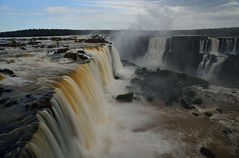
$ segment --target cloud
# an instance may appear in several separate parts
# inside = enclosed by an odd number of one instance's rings
[[[230,2],[222,4],[221,6],[224,7],[239,7],[239,2],[235,1],[230,1]]]
[[[55,7],[48,7],[46,8],[46,12],[50,14],[68,14],[73,13],[76,11],[72,8],[66,7],[57,6],[53,6]]]
[[[32,11],[27,9],[20,10],[14,9],[9,10],[10,6],[5,6],[7,7],[0,6],[0,14],[6,17],[9,16],[23,20],[31,17],[33,23],[41,19],[45,26],[64,26],[65,28],[84,29],[149,29],[153,30],[178,29],[188,29],[222,27],[232,27],[239,26],[239,0],[158,0],[84,0],[72,0],[64,3],[57,2],[38,7]],[[10,18],[5,18],[6,24]],[[26,24],[26,26],[31,24]]]

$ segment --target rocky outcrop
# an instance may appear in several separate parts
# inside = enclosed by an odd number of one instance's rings
[[[58,48],[60,49],[56,49],[54,53],[55,54],[60,54],[65,53],[70,49],[68,48]]]
[[[95,35],[90,38],[84,40],[85,43],[110,43],[104,39],[105,38],[99,35]]]
[[[29,86],[19,88],[15,87],[0,87],[0,117],[1,115],[0,124],[0,157],[19,157],[21,150],[32,137],[33,134],[37,131],[38,127],[38,121],[36,117],[36,114],[38,110],[46,108],[51,109],[51,98],[54,91],[49,88],[44,87],[40,88],[32,85],[27,85]]]
[[[64,58],[69,58],[75,61],[86,60],[90,57],[86,57],[88,56],[84,54],[72,53],[66,53],[64,56]]]
[[[133,101],[134,93],[133,92],[129,92],[129,93],[118,95],[116,98],[117,101],[122,102],[132,102]]]
[[[0,73],[11,76],[12,77],[16,77],[16,76],[12,70],[8,69],[0,69]]]
[[[148,71],[147,69],[143,68],[139,68],[135,71],[137,71],[138,78],[134,78],[131,82],[134,86],[135,91],[141,94],[148,100],[147,98],[151,98],[149,100],[153,101],[153,98],[159,98],[164,100],[165,104],[169,105],[174,102],[178,102],[180,98],[182,98],[184,105],[188,107],[192,105],[193,97],[194,99],[193,92],[189,93],[189,91],[186,92],[186,88],[187,88],[194,85],[199,86],[204,88],[208,88],[209,84],[208,82],[199,78],[194,77],[187,75],[183,73],[177,73],[172,71],[166,70]]]

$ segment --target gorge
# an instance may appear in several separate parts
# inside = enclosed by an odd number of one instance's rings
[[[0,45],[0,115],[0,157],[12,158],[16,157],[25,158],[74,158],[78,157],[87,158],[105,157],[114,158],[132,158],[137,157],[141,158],[202,157],[239,157],[239,111],[238,107],[239,99],[238,81],[239,47],[238,37],[217,37],[193,35],[153,36],[142,36],[136,40],[131,36],[129,41],[124,38],[120,39],[111,34],[102,35],[77,35],[50,37],[34,37],[0,38]],[[122,52],[131,44],[138,48],[133,51]]]

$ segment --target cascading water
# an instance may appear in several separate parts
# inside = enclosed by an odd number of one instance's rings
[[[62,81],[54,82],[52,85],[55,90],[55,93],[51,101],[52,103],[52,108],[40,112],[36,115],[39,121],[39,129],[33,136],[32,140],[26,145],[21,154],[21,158],[30,157],[43,158],[62,158],[71,157],[69,158],[83,157],[87,158],[98,157],[103,152],[107,142],[102,131],[107,122],[106,105],[103,95],[103,90],[111,87],[113,80],[113,71],[117,73],[123,68],[117,51],[113,50],[107,45],[106,46],[92,47],[88,47],[84,48],[87,54],[90,54],[94,60],[87,64],[80,65],[79,68],[67,76],[63,76]],[[116,64],[112,65],[112,57]]]
[[[209,71],[211,75],[212,71],[212,69],[211,71],[212,65],[218,65],[218,62],[222,61],[218,58],[222,58],[219,55],[219,40],[216,38],[210,38],[211,43],[211,47],[209,52],[206,51],[207,45],[209,43],[204,41],[206,40],[201,40],[200,43],[200,53],[204,54],[201,62],[200,63],[198,67],[198,72],[196,72],[200,75],[207,75]],[[213,61],[214,60],[216,61]]]
[[[123,74],[123,66],[121,61],[119,60],[120,58],[119,54],[116,48],[112,45],[110,48],[111,54],[112,54],[112,58],[113,62],[112,60],[113,67],[114,73],[113,71],[114,75],[119,76],[122,74]]]
[[[163,59],[163,54],[165,50],[166,38],[164,37],[153,37],[155,38],[151,38],[149,43],[148,50],[144,57],[143,56],[143,60],[144,66],[145,66],[149,68],[154,68],[159,66],[163,66],[164,65],[163,62],[162,57]]]
[[[211,47],[210,54],[218,55],[219,49],[219,40],[216,38],[211,38]]]
[[[237,39],[236,36],[234,40],[233,53],[236,54],[237,54],[237,49],[236,51],[237,47]]]
[[[201,39],[203,40],[200,40],[200,48],[199,52],[202,54],[203,54],[205,50],[204,49],[205,39]]]

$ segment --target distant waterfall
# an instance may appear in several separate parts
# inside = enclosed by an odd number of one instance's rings
[[[234,42],[233,49],[233,53],[236,54],[237,54],[237,39],[239,39],[235,37]]]
[[[119,76],[121,76],[123,72],[123,66],[121,61],[120,58],[119,54],[116,48],[112,45],[111,48],[112,58],[113,62],[112,60],[113,65],[114,75]]]
[[[200,41],[200,46],[199,50],[200,48],[199,52],[202,54],[205,52],[204,47],[205,43],[205,39],[201,40]]]
[[[219,49],[219,40],[216,38],[211,38],[211,47],[210,54],[218,55]]]
[[[166,38],[164,37],[153,37],[155,38],[151,38],[149,43],[148,50],[144,57],[143,56],[143,61],[142,61],[145,65],[146,67],[150,67],[155,68],[153,67],[163,66],[163,59],[162,61],[164,50],[165,52]]]
[[[76,70],[67,76],[63,76],[61,80],[52,84],[55,89],[55,94],[51,101],[52,103],[52,109],[43,110],[36,115],[40,123],[38,131],[34,134],[32,139],[23,150],[20,157],[25,158],[35,157],[38,158],[93,158],[99,157],[105,146],[106,141],[103,136],[101,130],[107,122],[106,105],[103,95],[103,88],[109,88],[113,81],[113,71],[118,72],[121,67],[119,56],[115,50],[113,55],[111,52],[110,47],[106,46],[100,47],[89,47],[85,48],[86,53],[90,54],[94,60],[88,64],[83,64]],[[112,57],[117,64],[113,67]]]
[[[206,75],[209,73],[207,72],[212,72],[211,67],[212,69],[212,65],[218,65],[218,62],[222,63],[220,62],[222,61],[218,58],[222,58],[219,55],[219,40],[216,38],[210,38],[211,46],[209,52],[206,51],[207,45],[209,43],[204,41],[206,40],[201,40],[200,43],[200,53],[204,54],[202,60],[199,65],[198,68],[198,72],[196,72],[200,75]]]

